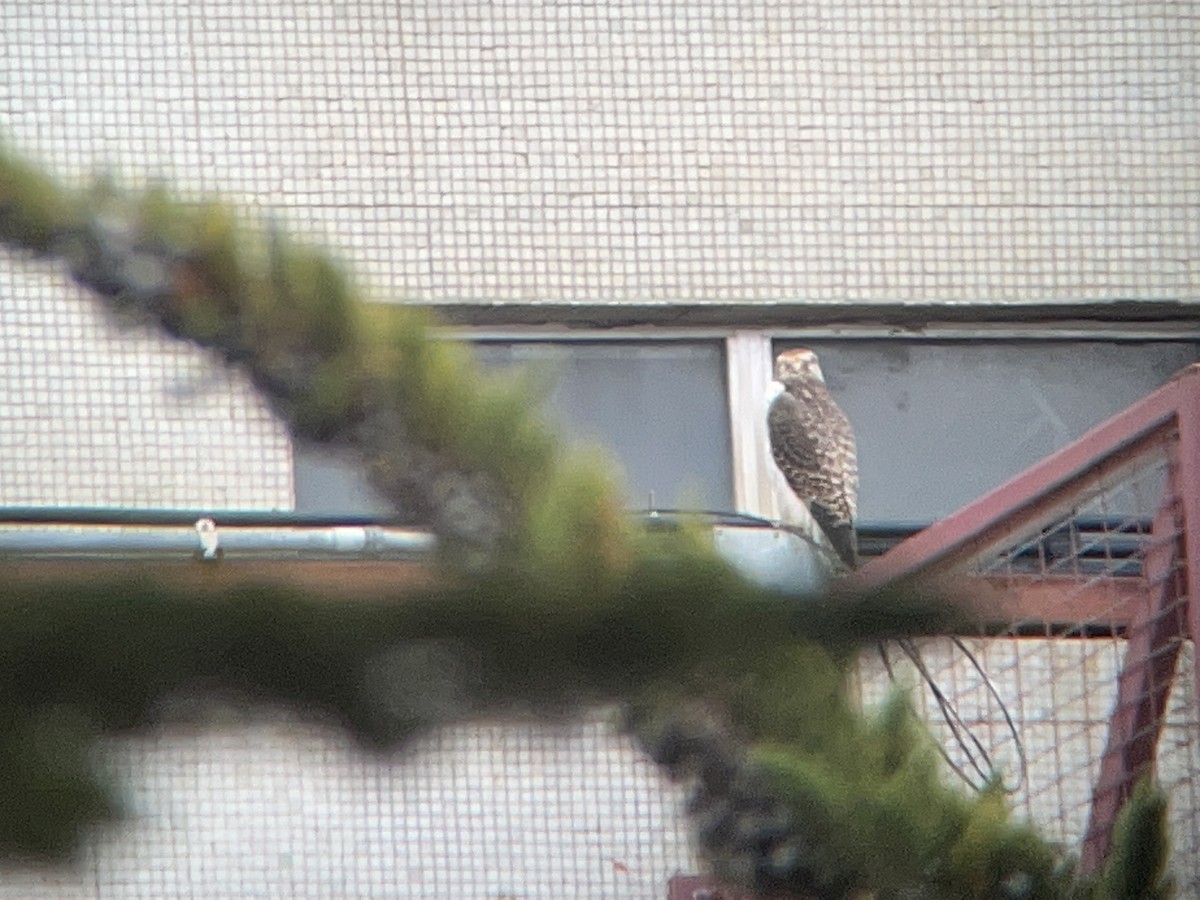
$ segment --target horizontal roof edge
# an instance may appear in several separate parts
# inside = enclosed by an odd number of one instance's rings
[[[1177,322],[1200,323],[1200,301],[1114,299],[1105,301],[983,304],[979,303],[827,303],[732,303],[722,302],[585,304],[548,302],[532,303],[421,303],[450,325],[553,325],[582,328],[654,325],[677,327],[695,326],[790,327],[841,325],[888,325],[903,329],[918,329],[935,324],[1048,323],[1086,322],[1119,323],[1154,323]]]

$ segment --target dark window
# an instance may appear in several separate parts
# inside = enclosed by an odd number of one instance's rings
[[[486,365],[522,364],[545,374],[554,386],[547,400],[547,416],[562,427],[566,438],[603,444],[623,467],[631,508],[646,508],[653,493],[655,505],[727,510],[733,507],[731,449],[723,342],[488,342],[477,344],[478,353]]]
[[[731,452],[723,342],[593,342],[489,341],[476,344],[477,354],[485,366],[520,364],[545,375],[551,385],[545,412],[569,440],[584,440],[605,446],[623,470],[631,508],[646,508],[652,493],[656,506],[727,510],[733,507]],[[316,447],[297,446],[294,452],[296,511],[334,515],[386,515],[387,505],[372,492],[365,478],[352,461]]]
[[[1200,344],[1192,342],[990,341],[825,340],[776,342],[775,350],[804,345],[817,351],[830,389],[856,428],[861,478],[860,521],[929,523],[970,502],[1163,384],[1177,371],[1200,357]]]

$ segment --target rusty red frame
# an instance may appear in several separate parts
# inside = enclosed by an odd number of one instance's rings
[[[1144,561],[1142,601],[1132,603],[1126,630],[1128,642],[1098,780],[1093,787],[1091,809],[1080,862],[1084,872],[1099,868],[1109,848],[1113,823],[1137,779],[1152,767],[1182,638],[1200,639],[1200,603],[1189,603],[1191,582],[1200,572],[1200,363],[1182,370],[1170,382],[994,490],[865,564],[849,579],[853,585],[874,586],[905,578],[932,578],[1000,546],[1023,529],[1052,515],[1059,504],[1064,512],[1085,489],[1119,473],[1155,447],[1177,441],[1165,495],[1170,501],[1155,515],[1150,548]],[[1196,668],[1196,697],[1200,699],[1200,667]],[[1094,618],[1104,615],[1104,609],[1083,610]],[[1182,605],[1187,614],[1171,616],[1172,608]]]

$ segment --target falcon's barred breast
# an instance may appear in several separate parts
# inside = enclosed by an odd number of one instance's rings
[[[785,351],[776,357],[774,375],[779,386],[768,412],[768,428],[773,457],[794,493],[806,504],[844,562],[853,567],[856,559],[854,524],[857,514],[858,474],[855,436],[848,419],[828,391],[815,352],[802,348]]]

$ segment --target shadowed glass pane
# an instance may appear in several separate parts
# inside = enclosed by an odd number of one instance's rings
[[[545,375],[553,386],[547,400],[547,416],[562,425],[567,438],[603,444],[623,466],[631,507],[646,508],[652,492],[656,506],[731,510],[733,501],[731,454],[723,345],[714,342],[485,342],[476,346],[485,365],[521,364]]]
[[[1036,341],[971,341],[834,340],[805,342],[776,341],[776,351],[803,344],[817,351],[829,388],[853,424],[857,435],[861,483],[859,509],[861,522],[930,522],[949,514],[1017,474],[1166,382],[1178,370],[1200,357],[1200,345],[1194,342]]]
[[[715,342],[670,342],[488,342],[475,345],[484,366],[519,364],[547,378],[546,414],[567,439],[602,444],[623,468],[630,507],[647,508],[652,493],[656,506],[731,510],[733,503],[731,456],[723,344]],[[302,512],[341,515],[386,515],[388,505],[374,494],[352,460],[318,448],[298,445],[295,449],[296,509]]]

